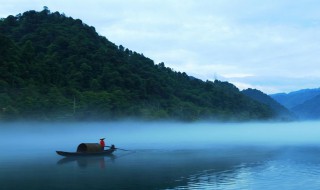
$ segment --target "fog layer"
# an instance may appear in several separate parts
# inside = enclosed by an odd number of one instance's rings
[[[130,149],[178,149],[209,148],[213,146],[222,145],[235,146],[239,145],[260,146],[264,146],[301,145],[316,145],[320,143],[320,122],[301,122],[279,123],[199,123],[160,123],[152,122],[148,123],[142,122],[108,122],[106,123],[0,123],[0,148],[5,149],[9,147],[33,149],[50,149],[72,151],[76,149],[77,145],[83,142],[99,142],[100,138],[105,137],[107,145],[115,144],[118,147]]]

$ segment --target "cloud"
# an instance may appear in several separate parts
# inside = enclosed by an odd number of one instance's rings
[[[264,76],[259,76],[237,77],[230,78],[226,79],[230,82],[231,82],[241,89],[254,88],[262,91],[268,94],[270,94],[282,92],[286,92],[286,93],[290,92],[298,86],[303,86],[305,89],[310,88],[318,88],[320,87],[319,83],[320,79],[320,76],[316,77],[303,77],[297,76],[293,77],[279,76],[275,76],[277,77],[271,76],[266,75]]]

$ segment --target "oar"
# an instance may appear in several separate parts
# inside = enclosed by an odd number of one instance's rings
[[[133,151],[131,150],[123,149],[115,147],[113,148],[125,151]],[[111,148],[111,146],[104,146],[107,147]]]

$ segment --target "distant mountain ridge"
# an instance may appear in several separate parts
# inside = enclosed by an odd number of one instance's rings
[[[296,106],[291,109],[295,114],[299,115],[300,119],[320,119],[320,95],[319,95],[307,100],[303,103]]]
[[[320,119],[320,88],[316,88],[314,89],[304,89],[297,91],[296,91],[289,93],[281,93],[275,94],[269,95],[278,102],[286,107],[295,114],[301,119]]]
[[[308,100],[318,95],[320,95],[320,88],[315,88],[317,89],[303,89],[301,90],[288,93],[283,93],[271,94],[270,96],[278,102],[287,108],[290,109],[298,105],[303,103]]]

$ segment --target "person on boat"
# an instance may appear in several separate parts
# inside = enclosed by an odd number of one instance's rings
[[[101,149],[104,150],[105,144],[104,139],[106,138],[101,138],[100,141]]]

